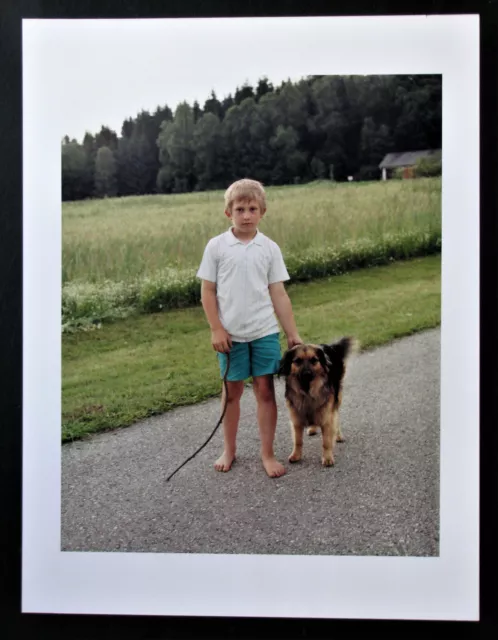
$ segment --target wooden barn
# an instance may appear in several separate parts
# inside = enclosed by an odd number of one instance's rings
[[[382,171],[382,179],[385,180],[389,177],[389,172],[395,169],[403,169],[403,178],[412,178],[414,167],[417,161],[422,158],[433,158],[440,157],[441,150],[421,150],[419,151],[388,153],[379,165],[379,167]]]

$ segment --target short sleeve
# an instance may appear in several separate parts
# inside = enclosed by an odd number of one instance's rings
[[[279,247],[276,243],[272,243],[271,248],[271,253],[272,257],[268,277],[268,283],[271,284],[278,282],[290,280],[290,277],[286,268],[282,254],[282,253]]]
[[[201,262],[198,270],[196,276],[201,279],[216,283],[217,281],[217,262],[215,246],[213,239],[208,242],[205,248]]]

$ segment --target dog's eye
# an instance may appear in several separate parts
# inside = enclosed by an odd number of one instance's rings
[[[311,357],[313,358],[310,358],[310,363],[313,365],[317,363],[318,361],[319,360],[315,357]]]
[[[297,358],[294,360],[295,364],[299,365],[302,364],[302,358]]]

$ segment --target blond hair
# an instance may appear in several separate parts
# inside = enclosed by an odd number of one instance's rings
[[[231,211],[234,200],[257,200],[262,210],[266,210],[266,195],[262,184],[258,181],[250,179],[242,179],[231,184],[225,193],[225,211]]]

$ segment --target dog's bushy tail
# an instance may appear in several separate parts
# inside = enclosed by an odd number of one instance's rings
[[[351,336],[345,336],[339,340],[326,345],[326,350],[333,361],[338,361],[344,363],[349,357],[351,355],[359,350],[359,341],[355,338]]]
[[[322,346],[331,363],[328,373],[328,381],[330,385],[334,390],[337,398],[341,390],[344,377],[346,370],[346,362],[350,355],[359,349],[359,344],[358,340],[350,336],[346,336],[336,341]]]

